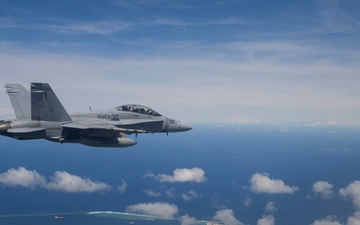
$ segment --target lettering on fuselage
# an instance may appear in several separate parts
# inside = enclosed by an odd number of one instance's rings
[[[119,121],[120,119],[119,120],[119,115],[117,114],[99,114],[97,115],[98,119],[104,119],[112,121]]]

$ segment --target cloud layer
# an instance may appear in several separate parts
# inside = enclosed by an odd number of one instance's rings
[[[107,184],[100,182],[93,181],[88,178],[82,178],[78,176],[70,174],[64,171],[58,171],[50,178],[50,182],[47,181],[46,178],[35,171],[30,171],[23,167],[19,167],[18,169],[11,168],[6,172],[0,174],[0,184],[7,186],[19,186],[32,189],[41,188],[49,190],[65,192],[72,193],[79,193],[81,192],[90,193],[102,191],[108,191],[112,188]]]
[[[251,177],[250,181],[251,185],[251,191],[255,193],[279,194],[292,194],[299,189],[298,187],[294,186],[291,187],[285,184],[282,180],[274,179],[270,179],[268,174],[264,173],[265,174],[256,173]]]
[[[253,122],[285,118],[294,120],[329,121],[335,118],[343,118],[341,122],[352,121],[357,121],[357,112],[360,108],[358,100],[354,94],[358,89],[353,85],[358,82],[357,73],[359,66],[341,66],[327,62],[314,62],[310,65],[301,63],[294,64],[281,62],[281,58],[273,61],[260,58],[240,60],[222,60],[191,57],[187,60],[153,56],[137,59],[117,57],[105,58],[98,56],[89,57],[73,54],[65,55],[36,52],[26,49],[18,49],[17,51],[26,53],[19,55],[5,52],[0,53],[0,79],[8,82],[21,83],[28,88],[29,83],[35,80],[49,82],[57,93],[69,112],[83,111],[87,105],[94,105],[100,110],[112,107],[111,102],[120,101],[115,96],[122,95],[126,101],[143,102],[161,112],[166,109],[169,115],[175,115],[183,120],[225,122]],[[225,48],[244,49],[233,54],[245,55],[262,54],[259,46],[269,46],[298,49],[306,48],[295,43],[237,43],[218,44],[217,49],[213,47],[199,46],[201,48],[208,48],[211,54]],[[12,117],[12,110],[7,95],[3,93],[0,97],[0,112],[4,118]],[[72,98],[73,94],[83,95],[82,104]],[[109,95],[108,101],[102,101],[98,94]],[[233,108],[231,112],[222,109],[219,105],[223,105]],[[135,84],[142,92],[132,92]],[[28,76],[24,78],[24,71],[18,68],[25,68]],[[74,80],[73,85],[65,82],[70,79]],[[273,55],[283,55],[280,50]],[[338,74],[345,77],[339,81]],[[302,109],[304,113],[298,113],[298,109]],[[339,94],[334,95],[334,88]],[[317,73],[316,79],[311,75]],[[146,96],[142,93],[152,93]],[[209,112],[204,116],[203,111]],[[14,45],[9,49],[16,49]],[[139,85],[138,79],[143,81]],[[226,77],[222,74],[231,74]],[[157,79],[148,79],[153,76]],[[189,109],[183,113],[184,108]],[[268,109],[266,114],[263,109]]]

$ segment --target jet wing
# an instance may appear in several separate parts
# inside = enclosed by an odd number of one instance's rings
[[[81,136],[94,137],[117,137],[121,136],[121,133],[125,133],[129,134],[134,133],[144,133],[147,131],[143,130],[127,129],[123,128],[119,128],[113,125],[104,123],[99,123],[97,124],[84,121],[80,121],[76,122],[69,123],[62,125],[63,130],[62,133],[63,137],[70,137],[77,138]]]
[[[109,124],[97,124],[81,122],[75,122],[71,123],[68,123],[61,126],[64,128],[68,128],[81,130],[92,129],[96,129],[111,130],[120,131],[117,127]]]
[[[119,137],[120,135],[120,130],[116,127],[112,125],[106,124],[101,124],[81,123],[77,122],[79,123],[69,123],[62,125],[63,130],[62,131],[62,136],[65,137],[79,138],[80,136],[95,137]]]

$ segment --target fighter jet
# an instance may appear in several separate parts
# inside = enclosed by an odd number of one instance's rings
[[[137,144],[135,140],[128,138],[127,135],[133,134],[137,135],[141,133],[159,133],[182,132],[192,130],[190,126],[184,124],[179,121],[162,115],[150,108],[142,105],[133,104],[123,105],[107,110],[68,114],[48,83],[31,83],[30,90],[30,94],[21,84],[11,84],[7,83],[5,86],[15,112],[16,120],[4,120],[0,121],[0,135],[6,136],[20,140],[39,139],[44,139],[60,143],[78,143],[95,147],[128,147]]]

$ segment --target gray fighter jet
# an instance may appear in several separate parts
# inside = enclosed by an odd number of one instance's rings
[[[125,105],[102,111],[68,114],[48,83],[31,83],[30,94],[21,84],[5,84],[6,91],[9,95],[17,120],[4,120],[0,121],[0,135],[3,135],[21,140],[38,139],[45,139],[56,142],[63,143],[79,143],[90,146],[97,147],[128,147],[137,144],[135,140],[128,138],[127,135],[132,134],[138,135],[140,133],[159,133],[180,132],[191,130],[190,126],[184,124],[179,121],[163,116],[154,110],[145,106],[133,104]]]

